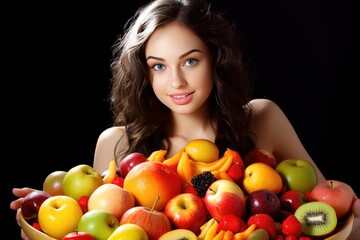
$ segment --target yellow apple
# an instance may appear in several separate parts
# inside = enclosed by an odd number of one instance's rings
[[[132,223],[125,223],[116,228],[115,230],[110,236],[107,240],[147,240],[149,239],[144,229],[137,225]]]
[[[97,188],[90,196],[88,202],[87,206],[89,211],[94,210],[104,210],[111,213],[115,216],[120,220],[125,211],[135,206],[135,200],[132,194],[128,190],[124,189],[119,186],[115,184],[110,183],[106,183]]]
[[[38,216],[38,220],[40,225],[43,232],[52,237],[57,239],[61,239],[67,234],[76,230],[78,223],[82,217],[83,213],[80,206],[76,200],[68,196],[62,195],[58,195],[56,196],[52,196],[45,200],[41,205],[39,209]]]
[[[273,168],[269,165],[265,163],[260,162],[256,162],[251,164],[245,168],[242,185],[245,191],[249,194],[252,192],[262,189],[265,189],[273,192],[278,195],[282,189],[283,185],[282,179],[280,174]]]

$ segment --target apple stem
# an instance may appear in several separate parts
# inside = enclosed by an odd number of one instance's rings
[[[157,195],[156,199],[152,206],[151,211],[152,213],[156,205],[160,198],[160,197],[161,196]]]

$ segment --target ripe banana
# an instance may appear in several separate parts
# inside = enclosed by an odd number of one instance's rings
[[[106,183],[112,183],[116,176],[116,162],[117,161],[113,160],[109,162],[109,166],[108,171],[107,171],[105,176],[103,177],[103,181],[104,185]]]
[[[223,240],[223,238],[225,234],[225,230],[220,230],[213,239],[214,240]]]
[[[214,236],[215,237],[217,233],[218,222],[216,220],[212,225],[210,229],[207,232],[205,236],[204,240],[213,240]]]
[[[228,174],[227,172],[223,172],[218,170],[216,171],[210,172],[213,174],[216,179],[224,179],[232,181],[234,181]]]
[[[256,228],[256,224],[251,224],[247,229],[242,232],[235,233],[233,237],[233,240],[247,240],[250,235]]]
[[[206,235],[206,234],[214,223],[216,221],[215,218],[210,218],[209,220],[200,227],[201,232],[200,233],[197,237],[198,240],[204,240],[204,239]]]
[[[151,154],[148,158],[148,160],[153,161],[159,162],[163,162],[165,158],[165,156],[167,152],[167,150],[161,149],[156,151],[155,151],[151,153]]]
[[[222,239],[223,240],[232,240],[233,238],[234,233],[232,231],[228,230],[227,230],[224,235]]]
[[[197,174],[201,173],[205,171],[210,171],[210,172],[218,170],[228,161],[232,161],[233,160],[228,158],[232,158],[232,155],[223,155],[222,157],[215,161],[210,163],[200,162],[198,162],[190,160],[191,165],[195,173]]]
[[[182,152],[181,157],[177,166],[177,174],[178,174],[183,185],[187,183],[190,183],[191,185],[191,180],[195,175],[192,168],[190,164],[190,160],[188,155],[186,152]]]
[[[184,147],[182,148],[173,156],[164,160],[163,163],[169,165],[174,165],[178,164],[182,154],[183,153],[185,148]]]

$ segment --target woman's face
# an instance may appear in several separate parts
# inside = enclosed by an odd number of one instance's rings
[[[175,113],[182,114],[188,114],[195,113],[202,110],[205,105],[213,87],[212,64],[209,50],[204,42],[191,31],[184,26],[174,22],[158,28],[153,32],[146,45],[145,52],[147,64],[149,68],[150,80],[154,93],[160,101]]]

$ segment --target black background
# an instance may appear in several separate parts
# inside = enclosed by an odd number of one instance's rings
[[[111,47],[126,21],[144,1],[122,0],[118,1],[78,2],[51,1],[44,3],[17,2],[2,8],[8,15],[2,22],[2,110],[3,128],[2,167],[1,188],[5,197],[1,197],[4,230],[10,231],[11,239],[19,239],[19,230],[15,221],[15,212],[9,209],[10,201],[16,198],[11,193],[11,188],[25,186],[40,188],[47,174],[55,170],[67,170],[80,163],[92,164],[93,153],[98,135],[112,123],[107,100],[109,89]],[[309,153],[328,179],[337,179],[349,183],[360,194],[358,163],[359,159],[358,102],[355,81],[359,79],[358,69],[359,45],[359,27],[353,1],[228,1],[212,0],[214,6],[225,14],[228,19],[235,22],[242,35],[242,47],[257,88],[255,97],[267,97],[277,102],[289,118]]]

